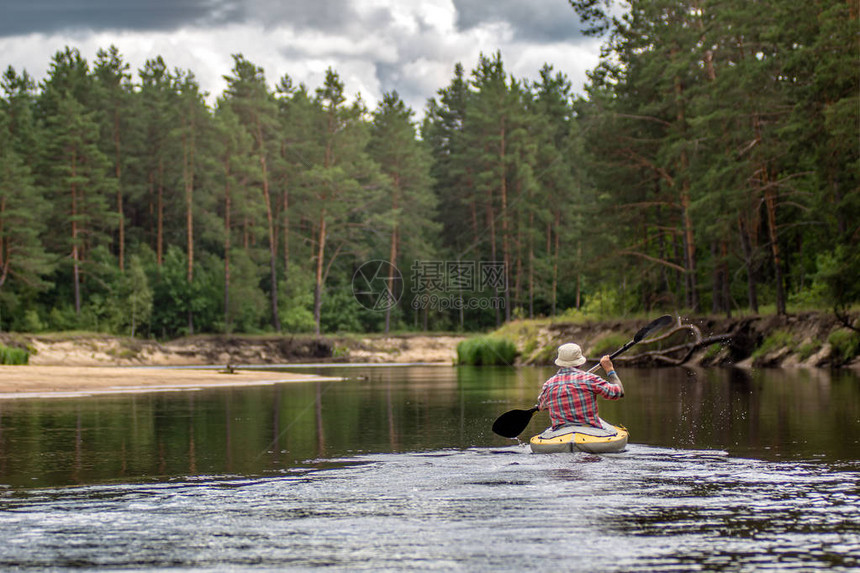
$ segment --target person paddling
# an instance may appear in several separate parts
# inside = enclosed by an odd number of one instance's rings
[[[597,375],[577,368],[588,360],[583,356],[580,346],[574,343],[567,343],[560,346],[555,364],[560,367],[557,373],[545,382],[538,398],[537,409],[548,411],[551,421],[553,430],[572,425],[593,427],[609,431],[614,429],[611,424],[601,419],[598,414],[597,396],[614,401],[624,396],[624,388],[614,368],[610,356],[603,356],[600,360],[600,364],[607,376],[608,380]]]

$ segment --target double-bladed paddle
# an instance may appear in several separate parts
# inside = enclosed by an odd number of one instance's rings
[[[534,413],[538,411],[538,406],[525,410],[518,409],[509,411],[498,417],[493,424],[492,431],[497,434],[509,438],[514,438],[524,431],[528,425]],[[664,315],[653,321],[638,331],[630,341],[610,355],[610,358],[615,358],[639,342],[651,333],[672,324],[675,319],[670,315]],[[601,365],[597,364],[587,371],[595,372]]]

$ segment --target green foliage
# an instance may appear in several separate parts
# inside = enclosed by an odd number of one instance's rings
[[[820,350],[822,346],[821,342],[813,341],[809,341],[800,345],[798,349],[798,356],[801,361],[805,361]]]
[[[271,322],[269,302],[266,295],[259,286],[265,275],[265,267],[259,265],[251,258],[243,255],[241,251],[236,249],[231,257],[231,279],[227,317],[230,322],[227,331],[251,333],[262,331],[266,324]],[[213,276],[213,281],[217,281],[220,288],[221,281]],[[221,261],[213,261],[214,265]]]
[[[361,319],[362,308],[354,298],[350,287],[343,285],[330,287],[322,305],[321,324],[324,331],[329,332],[363,332]]]
[[[191,332],[374,331],[403,328],[473,331],[496,327],[512,317],[604,317],[676,309],[730,313],[739,308],[784,310],[785,304],[834,307],[841,315],[859,301],[860,245],[855,223],[860,217],[860,148],[855,144],[860,117],[860,68],[856,64],[856,19],[845,2],[791,6],[774,0],[752,3],[633,2],[622,18],[613,18],[600,3],[572,2],[588,24],[607,31],[601,61],[590,73],[584,96],[575,101],[570,80],[545,64],[534,82],[511,76],[498,52],[480,55],[472,71],[456,64],[449,84],[429,99],[419,133],[411,111],[396,93],[386,93],[371,114],[360,97],[348,102],[346,86],[332,68],[316,90],[281,77],[273,91],[263,69],[237,53],[224,92],[211,110],[191,71],[175,68],[157,56],[133,74],[115,46],[98,51],[92,67],[74,47],[57,52],[42,83],[10,68],[0,77],[0,319],[17,329],[85,329],[148,336],[175,336]],[[399,304],[385,312],[366,311],[351,298],[350,279],[361,262],[390,258],[401,269],[406,289]],[[432,293],[446,300],[505,303],[457,308],[414,308],[413,262],[441,262]],[[448,263],[475,265],[471,275],[452,276]],[[485,263],[504,264],[495,283],[482,271]]]
[[[45,325],[41,320],[38,311],[34,309],[29,309],[25,311],[24,316],[21,322],[17,327],[18,330],[30,333],[37,333],[41,332],[45,329]]]
[[[282,290],[286,295],[282,298],[280,313],[282,326],[287,333],[302,333],[313,332],[315,326],[313,312],[313,278],[308,274],[297,269],[291,272]]]
[[[723,348],[722,344],[716,343],[711,345],[706,349],[705,356],[708,359],[712,359],[716,357]]]
[[[847,309],[851,304],[860,302],[860,253],[857,248],[851,248],[843,244],[838,244],[832,251],[820,253],[817,259],[817,271],[815,275],[815,287],[825,302],[834,309]]]
[[[595,358],[601,357],[604,355],[610,354],[628,342],[631,339],[621,334],[611,333],[594,342],[591,346],[589,352]]]
[[[834,361],[838,364],[844,364],[849,362],[860,355],[860,333],[845,329],[833,331],[828,338],[828,342],[832,345]]]
[[[69,305],[51,307],[48,318],[48,329],[55,331],[69,331],[81,329],[82,322],[79,315],[75,311],[73,307]]]
[[[536,353],[532,357],[531,361],[535,364],[550,364],[557,356],[557,348],[552,345],[545,345]]]
[[[349,355],[349,350],[347,347],[339,346],[335,346],[332,352],[332,358],[338,359],[343,358],[347,358]]]
[[[793,335],[790,332],[781,330],[776,330],[764,339],[759,347],[755,349],[752,355],[753,359],[762,357],[773,351],[783,347],[793,347],[795,343]]]
[[[123,324],[128,327],[130,336],[134,337],[136,333],[140,331],[142,325],[148,325],[152,315],[153,307],[153,293],[140,257],[136,255],[131,257],[129,267],[121,285],[120,299],[125,302],[124,306],[125,310]]]
[[[189,284],[187,274],[187,257],[179,248],[171,246],[168,250],[163,265],[157,272],[153,296],[155,301],[152,314],[152,328],[158,334],[164,336],[184,335],[208,331],[220,317],[218,311],[218,301],[220,293],[217,276],[220,270],[217,259],[211,257],[196,265],[194,279]]]
[[[599,317],[617,316],[626,314],[635,307],[635,293],[603,285],[591,292],[585,295],[585,304],[582,305],[581,312],[590,316]]]
[[[614,19],[593,4],[573,3],[576,9],[611,26],[601,65],[591,73],[587,100],[578,104],[578,123],[586,130],[589,173],[601,191],[596,203],[602,215],[594,224],[590,251],[597,252],[602,241],[613,246],[599,264],[627,277],[638,292],[637,306],[665,305],[682,306],[701,312],[708,301],[712,311],[730,313],[739,302],[756,312],[760,304],[772,304],[783,313],[787,296],[807,290],[809,257],[833,250],[839,243],[857,253],[858,152],[855,135],[860,124],[860,68],[856,64],[856,21],[846,3],[807,4],[790,9],[783,2],[729,3],[652,2],[633,0],[624,19]],[[837,274],[849,281],[858,274],[842,270]]]
[[[461,365],[487,366],[496,365],[504,365],[509,366],[513,365],[517,354],[516,346],[510,341],[504,338],[493,336],[480,336],[467,339],[459,343],[457,347],[457,362]]]
[[[9,365],[24,365],[28,364],[29,358],[29,352],[24,349],[8,347],[4,345],[0,345],[0,364]]]

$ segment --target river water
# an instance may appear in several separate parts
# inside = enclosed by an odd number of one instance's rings
[[[295,570],[586,571],[659,571],[857,570],[860,562],[860,378],[851,372],[702,370],[670,369],[621,371],[628,396],[618,402],[601,402],[601,416],[629,428],[631,442],[625,452],[600,456],[582,453],[535,455],[524,444],[493,435],[489,429],[496,416],[509,409],[530,407],[550,369],[415,367],[318,369],[321,373],[345,376],[345,381],[196,391],[0,402],[0,570],[119,569]],[[544,429],[546,414],[537,414],[523,439]]]

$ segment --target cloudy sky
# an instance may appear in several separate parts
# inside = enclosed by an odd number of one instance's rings
[[[454,64],[460,61],[469,73],[475,66],[480,53],[491,54],[499,50],[508,71],[519,78],[534,79],[545,62],[568,76],[577,92],[585,80],[585,72],[597,64],[599,40],[582,36],[578,19],[566,0],[0,0],[0,66],[24,70],[39,81],[44,78],[53,54],[67,46],[76,47],[92,63],[97,50],[115,44],[135,72],[149,58],[162,55],[169,66],[193,71],[204,90],[216,97],[224,88],[223,76],[233,68],[231,54],[240,53],[263,69],[271,86],[285,74],[313,89],[320,85],[328,66],[337,71],[350,94],[360,93],[370,107],[374,107],[384,92],[395,90],[420,115],[428,99],[451,81]]]

